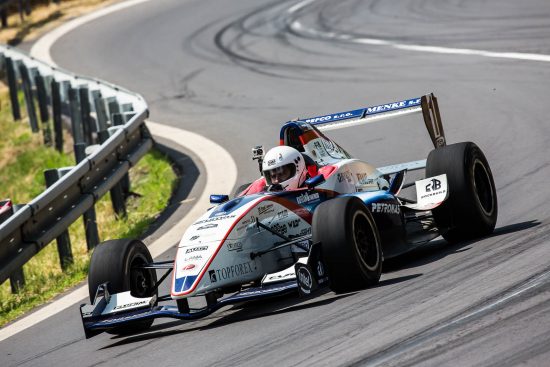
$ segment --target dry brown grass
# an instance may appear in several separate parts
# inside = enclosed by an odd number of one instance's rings
[[[8,19],[8,27],[0,29],[0,42],[16,45],[24,41],[31,41],[37,38],[42,34],[56,27],[70,19],[90,12],[96,9],[109,5],[119,0],[64,0],[58,4],[52,3],[49,5],[34,6],[31,15],[25,16],[22,22],[18,13],[10,15]]]

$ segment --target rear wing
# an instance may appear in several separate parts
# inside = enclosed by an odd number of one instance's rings
[[[446,141],[444,133],[437,101],[437,98],[431,93],[418,98],[414,98],[396,102],[343,112],[299,120],[298,121],[305,122],[315,126],[319,131],[326,131],[361,125],[380,120],[405,115],[422,112],[425,124],[435,148],[446,146]]]

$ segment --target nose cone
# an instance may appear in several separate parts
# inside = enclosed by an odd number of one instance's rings
[[[172,298],[179,298],[192,295],[200,291],[204,291],[210,285],[210,281],[204,275],[207,271],[209,266],[220,250],[229,235],[242,215],[248,211],[255,201],[253,197],[246,197],[232,200],[213,208],[206,213],[187,229],[179,244],[174,266],[173,279],[171,290]]]

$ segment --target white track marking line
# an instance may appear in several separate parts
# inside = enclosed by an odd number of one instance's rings
[[[297,20],[290,23],[290,28],[298,33],[307,33],[313,36],[327,39],[338,40],[353,43],[380,46],[387,46],[395,49],[428,53],[447,54],[474,56],[532,61],[546,62],[550,62],[550,55],[544,54],[539,54],[515,52],[501,52],[484,50],[457,48],[434,46],[425,45],[403,44],[381,39],[363,38],[358,38],[345,34],[339,34],[332,32],[325,32],[311,28],[307,28]],[[293,14],[303,9],[314,2],[316,0],[306,0],[296,4],[287,10],[288,14]]]
[[[198,134],[169,126],[148,121],[147,125],[154,136],[162,137],[182,146],[198,155],[205,166],[207,178],[205,187],[200,197],[190,211],[170,230],[157,239],[149,248],[154,258],[160,255],[180,240],[187,227],[191,224],[210,207],[209,196],[212,193],[229,193],[235,185],[237,180],[237,166],[231,155],[222,147],[210,140]]]
[[[154,136],[169,140],[191,151],[201,159],[206,170],[206,181],[204,189],[198,201],[186,215],[168,231],[149,246],[153,257],[160,255],[178,242],[188,226],[197,218],[206,211],[209,205],[209,193],[229,193],[235,185],[237,180],[237,166],[230,154],[222,147],[214,142],[196,133],[148,121],[147,125]],[[1,329],[0,330],[0,342],[60,312],[87,298],[89,293],[87,284],[78,287],[66,295],[42,308]],[[100,15],[92,13],[83,17],[84,21],[77,19],[66,24],[73,24],[69,27],[63,27],[64,31],[60,32],[58,28],[43,36],[32,48],[31,55],[36,58],[53,63],[50,54],[50,49],[57,39],[79,26],[92,20],[111,13],[150,0],[132,0],[97,11]]]

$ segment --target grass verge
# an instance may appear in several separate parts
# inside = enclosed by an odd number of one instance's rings
[[[75,165],[72,153],[62,154],[43,145],[41,134],[31,134],[27,118],[20,121],[13,122],[6,91],[0,95],[0,130],[3,136],[0,140],[0,198],[11,198],[14,203],[26,203],[43,191],[45,187],[43,173],[44,169]],[[89,264],[90,255],[87,251],[83,221],[79,219],[69,227],[74,263],[66,272],[62,272],[56,246],[52,242],[23,267],[27,286],[18,294],[12,294],[9,281],[4,282],[0,287],[0,327],[33,308],[50,300],[55,296],[85,279]],[[100,240],[124,237],[139,237],[156,218],[168,202],[177,178],[167,159],[157,151],[151,151],[138,164],[130,170],[131,190],[142,196],[127,199],[128,218],[116,220],[108,194],[95,204]]]

